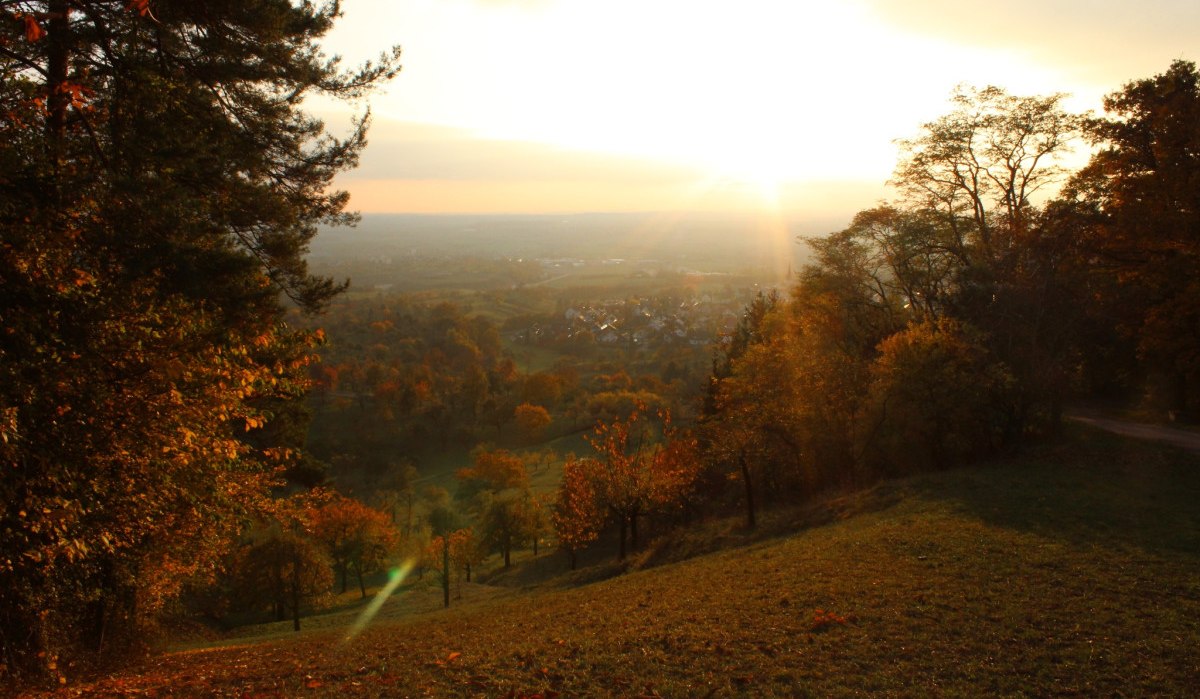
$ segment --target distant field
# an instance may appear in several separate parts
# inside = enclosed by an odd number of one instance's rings
[[[473,292],[524,288],[563,291],[580,290],[588,300],[597,300],[592,292],[617,296],[658,290],[665,284],[719,288],[723,283],[781,285],[808,260],[809,250],[796,236],[815,232],[789,225],[763,227],[763,222],[754,217],[728,215],[583,214],[567,216],[469,216],[367,215],[357,228],[323,230],[312,242],[308,260],[315,273],[351,281],[352,293],[405,292]],[[663,282],[682,273],[689,276]]]
[[[783,223],[767,225],[756,216],[704,214],[669,215],[646,213],[611,213],[605,214],[547,215],[365,215],[358,227],[323,230],[310,245],[313,261],[331,258],[399,257],[411,254],[527,258],[579,258],[591,260],[632,259],[656,260],[668,265],[682,265],[706,271],[734,271],[747,268],[799,266],[806,258],[807,248],[795,242],[798,235],[823,235],[846,223],[830,221],[816,226]]]
[[[538,588],[476,588],[456,608],[406,614],[406,595],[385,604],[388,618],[349,643],[338,626],[226,647],[167,654],[128,674],[61,690],[58,695],[323,696],[899,696],[1192,696],[1200,681],[1200,457],[1077,428],[1070,441],[990,464],[885,483],[871,490],[768,516],[760,531],[748,534],[736,520],[710,522],[641,553],[623,576],[585,583],[620,571],[610,562],[570,575],[561,556],[527,562],[527,574],[509,577],[516,586],[542,582]],[[418,591],[410,603],[429,611]]]

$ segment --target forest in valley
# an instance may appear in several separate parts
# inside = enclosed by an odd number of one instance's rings
[[[904,476],[977,462],[1057,438],[1070,407],[1089,400],[1180,423],[1195,422],[1200,395],[1200,71],[1183,59],[1113,90],[1102,114],[1071,114],[1060,96],[1017,96],[997,87],[957,89],[949,111],[901,141],[891,200],[859,212],[843,230],[795,241],[808,261],[783,284],[751,272],[624,267],[590,286],[546,284],[562,275],[550,263],[468,255],[444,263],[466,277],[422,288],[394,288],[382,278],[360,286],[309,269],[305,254],[319,227],[355,223],[332,179],[357,163],[370,124],[361,101],[399,70],[398,48],[349,71],[314,50],[337,16],[336,6],[265,2],[52,2],[0,2],[0,329],[0,683],[66,683],[75,677],[124,666],[183,624],[222,629],[265,620],[302,620],[357,587],[361,597],[403,563],[451,599],[452,583],[511,565],[515,550],[557,557],[557,567],[574,570],[586,552],[618,558],[715,517],[738,516],[752,530],[766,511]],[[340,138],[301,108],[307,93],[358,105],[363,116]],[[1065,166],[1071,153],[1091,153],[1079,168]]]

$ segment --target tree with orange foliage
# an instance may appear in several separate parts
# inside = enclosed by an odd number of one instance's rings
[[[449,592],[452,581],[458,581],[459,597],[461,597],[461,582],[470,582],[473,567],[482,561],[484,557],[483,549],[473,529],[468,527],[459,529],[433,537],[422,553],[422,565],[429,568],[438,569],[445,595],[444,606],[449,607]],[[449,548],[445,548],[448,540]]]
[[[491,449],[481,446],[473,451],[473,466],[459,470],[456,475],[461,484],[459,488],[465,488],[468,495],[473,495],[481,491],[490,491],[497,492],[508,489],[522,489],[529,486],[529,476],[524,459],[510,451],[503,449]]]
[[[353,572],[357,579],[362,597],[366,597],[364,577],[385,568],[390,557],[399,544],[399,536],[386,515],[356,500],[335,495],[330,501],[319,506],[308,514],[314,537],[324,546],[340,579],[342,593],[346,592],[348,573]]]
[[[532,443],[538,440],[552,421],[550,414],[543,406],[524,403],[517,406],[514,411],[514,419],[523,440]]]
[[[528,534],[534,557],[538,555],[541,542],[546,535],[552,533],[553,527],[551,516],[552,498],[548,493],[534,494],[526,491],[521,505],[528,528]]]
[[[491,450],[478,447],[474,454],[474,467],[459,470],[457,475],[460,482],[457,498],[466,502],[466,509],[475,516],[481,534],[480,545],[498,551],[504,558],[506,569],[511,565],[511,553],[514,547],[532,538],[536,524],[533,511],[530,506],[529,478],[525,459],[504,449]]]
[[[530,504],[531,496],[528,491],[509,490],[497,493],[486,493],[482,499],[478,525],[483,533],[482,543],[491,549],[499,551],[503,559],[505,569],[511,568],[511,552],[518,545],[531,539],[534,535],[534,523]]]
[[[289,530],[276,521],[253,530],[246,541],[236,552],[232,567],[235,576],[236,604],[244,609],[257,610],[267,606],[277,621],[292,617],[294,630],[299,631],[302,611],[324,607],[328,603],[333,580],[330,560],[320,543],[300,532]]]
[[[546,372],[540,372],[529,375],[525,379],[521,391],[521,396],[525,404],[554,406],[562,397],[565,382],[563,378],[556,373]]]
[[[569,556],[571,571],[576,569],[578,553],[598,539],[600,530],[604,522],[604,511],[595,489],[602,465],[594,459],[576,459],[572,454],[565,465],[552,512],[552,522],[560,548]]]
[[[609,423],[599,423],[587,440],[597,454],[600,467],[588,469],[597,500],[617,521],[619,529],[619,558],[625,558],[627,540],[634,550],[638,545],[638,522],[641,517],[651,512],[669,511],[679,506],[698,476],[699,470],[695,439],[689,434],[674,428],[669,411],[659,411],[657,426],[645,417],[644,409],[637,409],[626,419],[617,419]]]
[[[440,546],[441,559],[440,573],[444,607],[448,608],[450,604],[451,564],[451,548],[447,543],[453,533],[461,529],[460,523],[461,519],[458,513],[445,504],[439,504],[432,509],[428,517],[430,529],[434,537],[426,551],[427,555],[422,559],[430,564],[431,568],[437,568],[437,559],[428,554],[436,546]]]
[[[331,500],[328,492],[317,490],[271,501],[263,510],[263,519],[242,536],[234,555],[232,570],[237,597],[235,603],[249,611],[269,607],[280,622],[290,615],[293,621],[293,630],[300,631],[301,611],[322,607],[328,602],[333,579],[329,556],[322,545],[314,536],[312,513]]]

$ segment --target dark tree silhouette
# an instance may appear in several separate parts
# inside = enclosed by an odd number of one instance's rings
[[[1089,132],[1101,148],[1075,179],[1072,186],[1094,221],[1093,262],[1101,265],[1109,283],[1099,286],[1103,316],[1115,320],[1119,334],[1128,340],[1149,379],[1157,384],[1161,402],[1179,416],[1200,407],[1200,259],[1200,76],[1194,63],[1178,60],[1163,74],[1130,83],[1104,100],[1108,117],[1092,121]]]

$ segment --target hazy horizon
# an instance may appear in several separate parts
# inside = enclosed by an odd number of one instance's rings
[[[1020,0],[1002,15],[981,15],[944,0],[855,0],[819,5],[750,0],[735,7],[705,2],[615,0],[601,5],[575,0],[350,0],[324,48],[349,64],[371,58],[393,43],[402,45],[404,70],[387,88],[368,98],[375,122],[359,169],[338,177],[356,210],[375,213],[566,213],[632,211],[750,212],[787,221],[801,218],[842,221],[883,199],[896,159],[895,140],[915,135],[922,124],[950,110],[948,98],[957,85],[997,85],[1017,95],[1067,93],[1065,106],[1074,112],[1100,111],[1103,97],[1129,82],[1161,72],[1175,59],[1200,56],[1200,6],[1179,0],[1038,3]],[[337,130],[347,123],[348,111],[315,98],[308,106]]]
[[[751,214],[731,213],[596,212],[575,214],[365,214],[357,227],[323,228],[312,242],[309,258],[318,269],[331,260],[439,257],[524,258],[528,259],[573,258],[592,260],[618,260],[665,269],[686,269],[702,272],[761,270],[777,276],[798,269],[807,259],[808,251],[799,238],[832,231],[772,221]]]

